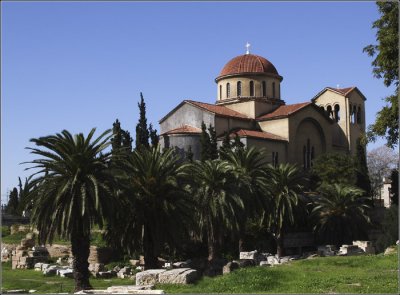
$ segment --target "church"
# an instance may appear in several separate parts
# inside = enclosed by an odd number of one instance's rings
[[[254,146],[267,149],[268,157],[267,162],[274,164],[289,162],[298,164],[305,169],[311,167],[314,159],[322,154],[333,152],[355,154],[357,140],[365,131],[365,97],[357,87],[336,88],[332,87],[326,87],[309,100],[301,103],[287,104],[281,96],[281,85],[283,78],[273,64],[266,58],[250,53],[248,46],[246,53],[233,58],[225,64],[215,81],[217,85],[217,98],[214,104],[188,100],[184,100],[160,120],[160,143],[162,147],[174,147],[183,152],[191,148],[195,159],[200,159],[200,139],[202,122],[214,126],[220,145],[227,132],[232,138],[239,136],[242,143],[248,147]]]

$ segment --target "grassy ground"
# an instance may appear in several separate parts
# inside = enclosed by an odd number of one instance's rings
[[[30,289],[37,290],[36,293],[50,293],[67,292],[72,293],[74,288],[74,280],[70,278],[64,278],[57,276],[44,276],[41,272],[32,270],[11,270],[11,263],[2,263],[2,291],[21,289],[30,290]],[[92,278],[90,281],[92,285],[96,289],[104,289],[110,286],[121,285],[135,285],[134,281],[127,279],[120,279],[116,278],[110,279],[98,279]]]
[[[156,289],[162,289],[169,293],[398,293],[398,260],[397,255],[377,255],[375,256],[330,257],[307,260],[295,261],[288,264],[275,267],[260,267],[240,269],[228,275],[211,278],[204,278],[192,285],[157,285]],[[35,289],[39,293],[69,292],[73,291],[73,279],[63,278],[57,276],[45,277],[42,273],[31,270],[11,270],[11,263],[2,263],[3,269],[3,290],[18,289]],[[129,279],[115,279],[107,280],[94,278],[90,280],[94,288],[102,289],[114,285],[133,285],[133,281]]]
[[[308,260],[294,261],[289,264],[270,268],[266,267],[246,268],[235,271],[228,275],[211,278],[204,278],[192,285],[157,285],[157,289],[162,289],[169,293],[398,293],[398,260],[397,255],[386,256],[378,255],[373,256],[332,257],[318,258]]]

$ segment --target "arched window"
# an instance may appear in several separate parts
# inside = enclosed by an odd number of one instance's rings
[[[352,111],[351,109],[352,115],[351,123],[355,124],[356,122],[357,110],[356,106],[353,106]]]
[[[220,85],[219,88],[219,98],[221,101],[222,97],[222,85]]]
[[[336,122],[339,122],[340,120],[340,107],[337,103],[334,107],[334,117]]]
[[[262,96],[264,97],[268,96],[266,94],[266,82],[264,81],[262,81]]]
[[[311,148],[310,139],[307,139],[307,144],[303,146],[303,167],[304,169],[308,169],[312,167],[313,165],[313,160],[315,156],[315,151],[313,145]]]
[[[229,98],[230,96],[230,83],[227,83],[226,88],[226,97]]]
[[[359,105],[357,113],[357,123],[360,124],[362,123],[362,118],[361,120],[362,116],[361,108]]]
[[[252,81],[250,81],[250,86],[249,84],[250,88],[250,96],[254,96],[254,82]]]
[[[349,114],[349,119],[350,123],[354,123],[352,121],[352,106],[353,105],[349,104],[349,111],[350,109]]]
[[[272,85],[272,93],[273,91],[272,96],[274,99],[275,97],[275,82],[273,82]]]
[[[241,86],[241,81],[238,81],[237,84],[237,95],[238,97],[241,96],[242,87]]]
[[[333,119],[333,115],[332,108],[330,105],[328,105],[326,110],[328,115],[331,119]]]

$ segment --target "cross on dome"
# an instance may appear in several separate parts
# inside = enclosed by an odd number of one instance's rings
[[[251,45],[247,42],[245,46],[246,46],[246,54],[250,54],[250,50],[249,49]]]

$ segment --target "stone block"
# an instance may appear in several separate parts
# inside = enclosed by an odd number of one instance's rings
[[[132,266],[139,266],[140,264],[140,260],[137,260],[133,259],[128,261],[130,262]]]
[[[353,241],[353,245],[355,245],[362,249],[366,254],[375,254],[375,248],[372,243],[371,241]]]
[[[41,271],[42,269],[42,267],[43,263],[39,262],[40,263],[35,263],[34,268],[35,271]]]
[[[198,277],[198,273],[196,270],[188,268],[176,268],[178,269],[173,269],[165,271],[159,274],[158,282],[160,283],[171,284],[189,284],[194,282]]]
[[[317,252],[318,254],[319,255],[323,257],[328,256],[334,256],[336,253],[336,246],[330,245],[320,245],[322,246],[318,246]]]
[[[240,252],[240,256],[239,259],[251,259],[256,260],[258,255],[258,251],[256,250],[249,252]]]
[[[222,273],[225,274],[227,274],[239,268],[239,263],[235,262],[230,262],[228,263],[224,266],[223,267]]]
[[[271,266],[270,262],[269,264],[268,261],[261,261],[259,265],[262,266]]]
[[[136,274],[136,285],[145,285],[154,284],[158,283],[159,275],[167,270],[161,269],[150,269]]]
[[[73,269],[67,268],[69,269],[63,269],[58,271],[58,273],[60,276],[61,277],[65,277],[72,278],[73,276]]]

